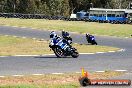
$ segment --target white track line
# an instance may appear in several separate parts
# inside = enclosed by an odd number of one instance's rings
[[[20,57],[18,56],[22,57],[26,56],[24,57],[29,56],[45,56],[56,55],[54,54],[44,54],[42,55],[16,55],[4,56],[0,56],[1,57],[11,57],[9,56]],[[100,54],[106,53],[110,52],[108,53],[113,53],[117,51],[107,51],[109,52],[102,52],[90,53],[80,53],[78,54],[87,55]],[[118,50],[119,52],[124,51],[125,51],[125,49],[122,49]],[[24,36],[24,38],[25,38],[25,37]]]
[[[19,27],[17,26],[11,26],[14,27]]]
[[[65,73],[53,73],[51,74],[58,75],[63,74]]]
[[[19,36],[12,36],[16,38]]]
[[[10,35],[6,35],[4,36],[8,36]]]
[[[113,71],[118,71],[118,72],[129,72],[127,70],[113,70]],[[10,75],[14,77],[22,77],[27,75]],[[66,73],[49,73],[54,75],[61,75]],[[31,74],[31,75],[33,75],[33,76],[41,76],[46,74]],[[105,71],[93,71],[98,73],[104,73]],[[0,76],[0,78],[8,77],[8,76]],[[75,72],[75,73],[79,73],[80,74],[81,72]],[[132,71],[131,71],[132,72]],[[30,75],[30,74],[29,74]]]
[[[125,49],[119,49],[121,50],[117,50],[120,51],[125,51]]]
[[[78,53],[83,55],[90,54],[96,54],[94,53]]]
[[[21,37],[25,39],[27,37]]]
[[[18,77],[23,77],[25,75],[13,75],[11,76]]]
[[[41,76],[45,74],[43,74],[31,74],[35,76]]]
[[[0,78],[4,78],[6,76],[0,76]]]
[[[19,57],[30,56],[41,56],[39,55],[11,55],[14,56],[18,57],[21,56]]]
[[[36,28],[30,28],[33,29],[38,29]]]
[[[36,40],[38,38],[33,38],[31,39]]]
[[[126,72],[128,70],[116,70],[114,71],[122,72]]]
[[[97,52],[95,53],[100,54],[104,53],[106,52]]]
[[[51,56],[56,54],[44,54],[42,55],[14,55],[4,56],[0,56],[1,57],[11,57],[9,56],[16,57],[26,57],[39,56]]]
[[[117,52],[115,51],[107,51],[111,53],[113,52]]]
[[[52,55],[56,55],[54,54],[46,54],[42,55],[39,56],[42,56]]]
[[[80,72],[74,72],[77,73],[82,73]]]
[[[19,27],[22,28],[28,28],[26,27]]]
[[[7,56],[0,56],[1,57],[9,57]]]
[[[41,39],[39,40],[44,41],[46,39]]]
[[[106,71],[94,71],[97,72],[102,73]]]

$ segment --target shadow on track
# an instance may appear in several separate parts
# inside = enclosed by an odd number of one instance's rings
[[[54,56],[38,56],[33,58],[55,58],[56,59],[58,57]],[[71,57],[62,57],[65,58],[73,58]]]

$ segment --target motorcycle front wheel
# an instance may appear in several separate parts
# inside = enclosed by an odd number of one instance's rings
[[[80,54],[76,51],[75,51],[70,55],[74,58],[77,58],[79,55]]]
[[[98,45],[96,41],[94,41],[96,40],[92,41],[92,45]]]

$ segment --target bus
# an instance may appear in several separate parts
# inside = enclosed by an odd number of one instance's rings
[[[117,23],[126,23],[130,21],[129,17],[130,19],[132,16],[132,10],[128,9],[109,9],[95,8],[89,8],[91,9],[87,12],[81,11],[76,13],[76,19],[86,20],[94,22],[102,22]]]

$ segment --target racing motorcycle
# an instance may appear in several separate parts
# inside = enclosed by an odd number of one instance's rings
[[[78,49],[76,49],[69,44],[66,42],[68,41],[66,41],[62,38],[58,40],[51,40],[51,43],[50,41],[49,46],[54,52],[57,57],[62,58],[68,56],[72,56],[73,58],[77,58],[79,55],[78,51],[76,50]]]
[[[94,36],[92,35],[87,35],[86,33],[86,38],[87,42],[93,45],[97,45],[97,43]]]

